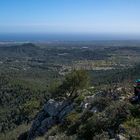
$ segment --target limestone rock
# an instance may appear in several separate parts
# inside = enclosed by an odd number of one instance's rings
[[[46,133],[48,130],[49,129],[55,125],[62,122],[65,116],[73,110],[73,103],[68,101],[65,101],[59,102],[52,99],[50,99],[44,106],[42,110],[38,113],[34,121],[33,122],[32,126],[28,134],[28,136],[27,140],[31,140]]]

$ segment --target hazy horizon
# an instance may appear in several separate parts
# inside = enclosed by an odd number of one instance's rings
[[[133,36],[125,34],[73,34],[65,33],[61,34],[57,33],[58,34],[50,33],[52,34],[38,33],[0,33],[0,41],[3,42],[7,41],[14,42],[40,42],[57,41],[95,41],[110,40],[108,41],[115,40],[140,40],[140,35],[133,35]]]

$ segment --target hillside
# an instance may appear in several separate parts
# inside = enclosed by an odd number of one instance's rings
[[[45,103],[43,107],[36,116],[29,131],[24,133],[19,136],[19,140],[25,139],[29,140],[33,139],[56,140],[54,139],[61,140],[66,139],[71,140],[71,139],[75,140],[79,139],[88,140],[98,139],[102,140],[117,139],[121,140],[136,139],[140,138],[139,131],[140,133],[139,125],[139,121],[140,121],[139,117],[140,109],[139,111],[140,104],[130,104],[129,99],[134,95],[129,87],[113,87],[110,89],[101,89],[97,91],[87,86],[86,85],[87,80],[86,76],[83,72],[79,71],[75,71],[70,74],[68,74],[62,84],[59,85],[52,94],[53,94],[52,98]],[[53,99],[55,93],[56,97]]]
[[[129,102],[129,98],[133,95],[133,86],[134,80],[139,78],[140,73],[139,70],[140,66],[139,61],[140,49],[138,45],[134,45],[126,47],[125,45],[108,46],[107,44],[101,44],[90,42],[81,42],[80,44],[75,42],[64,42],[66,43],[43,44],[30,44],[32,43],[9,45],[1,45],[0,50],[0,139],[5,140],[24,139],[28,137],[39,139],[69,139],[67,140],[83,139],[87,140],[94,139],[108,139],[120,137],[125,137],[125,139],[139,139],[139,105],[133,105]],[[68,95],[76,92],[77,94],[73,94],[69,100]],[[79,75],[78,73],[80,70],[84,71]],[[77,73],[71,74],[74,69]],[[102,127],[101,131],[98,129]],[[84,79],[78,79],[84,77]]]
[[[5,47],[1,46],[0,49],[0,53],[1,57],[5,57],[3,56],[8,57],[31,57],[37,55],[39,55],[39,51],[40,51],[39,47],[35,46],[35,45],[30,43],[26,43],[26,44],[11,46],[5,46],[7,47],[3,46]]]

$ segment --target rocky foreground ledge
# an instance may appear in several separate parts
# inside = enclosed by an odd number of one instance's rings
[[[40,136],[46,133],[48,130],[49,129],[53,126],[59,123],[62,123],[63,122],[63,118],[69,113],[73,110],[73,103],[66,101],[64,101],[58,102],[52,99],[50,99],[44,106],[42,110],[43,111],[40,111],[33,123],[33,124],[29,132],[29,134],[27,138],[27,140],[31,140],[38,136]]]
[[[57,101],[53,99],[51,99],[47,101],[43,108],[36,116],[29,131],[19,136],[18,140],[32,140],[47,133],[52,127],[58,124],[62,124],[65,123],[65,119],[67,115],[68,115],[75,110],[75,102],[72,100],[68,100],[68,99],[61,101]],[[103,98],[103,99],[107,97],[110,100],[116,101],[120,101],[125,100],[125,97],[119,93],[122,93],[119,91],[114,92],[116,93],[110,92],[101,92],[94,94],[90,96],[85,96],[84,100],[81,102],[79,106],[82,110],[82,112],[89,111],[93,113],[103,112],[101,111],[103,111],[105,107],[103,101],[102,104],[104,105],[98,104],[98,98]],[[113,130],[109,130],[110,135],[114,135],[112,131]],[[119,135],[119,138],[123,136]],[[117,136],[118,138],[118,135]]]
[[[51,127],[57,124],[63,123],[63,118],[69,113],[73,110],[73,103],[69,101],[56,101],[52,99],[50,99],[44,106],[42,110],[38,113],[34,120],[30,130],[28,130],[30,131],[25,133],[21,135],[20,135],[18,139],[21,140],[30,140],[34,139],[39,136],[41,136],[47,132]]]

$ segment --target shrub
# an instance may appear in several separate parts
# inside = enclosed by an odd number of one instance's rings
[[[133,117],[140,117],[140,105],[133,105],[135,106],[131,106],[130,110]]]
[[[106,97],[107,98],[103,97],[99,97],[95,98],[92,104],[92,106],[96,107],[100,113],[102,111],[111,104],[112,100],[110,98]]]
[[[79,130],[78,133],[79,138],[83,138],[88,140],[92,140],[94,135],[100,134],[104,131],[102,130],[106,130],[108,126],[107,121],[109,120],[101,115],[98,115],[96,114],[90,118],[82,125],[81,125]]]
[[[87,87],[89,83],[89,78],[86,72],[87,71],[79,70],[75,70],[70,73],[66,75],[64,81],[58,86],[57,84],[55,91],[54,89],[52,93],[54,97],[61,97],[59,96],[66,97],[70,97],[72,98],[70,99],[75,98],[78,96],[78,92],[76,91],[83,89]]]

